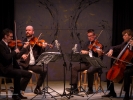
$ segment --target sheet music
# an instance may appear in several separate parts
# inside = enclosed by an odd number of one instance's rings
[[[58,56],[56,55],[61,55],[61,53],[59,52],[46,52],[42,53],[36,61],[38,63],[35,65],[42,65],[42,63],[47,64],[53,59],[54,59],[54,57]]]

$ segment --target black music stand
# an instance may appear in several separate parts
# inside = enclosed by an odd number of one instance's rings
[[[86,58],[90,56],[86,54],[82,54],[78,52],[76,52],[72,54],[68,54],[68,56],[72,62],[80,62],[80,70],[81,68],[81,63],[84,62],[88,62],[88,60]],[[83,92],[87,95],[88,98],[88,95],[85,90],[81,85],[81,84],[80,85],[77,89],[80,88],[80,92]],[[71,66],[70,70],[71,68],[71,83],[72,81],[72,63]],[[70,92],[70,96],[71,96],[76,89],[74,90],[71,90]],[[81,83],[81,76],[80,78],[80,83]],[[77,95],[80,96],[85,97],[82,95]],[[80,77],[81,75],[81,70],[80,72]],[[78,94],[73,94],[76,95]],[[72,86],[71,87],[72,89]],[[82,91],[81,90],[82,88]]]
[[[88,57],[86,58],[91,65],[98,68],[107,68],[103,63],[101,59],[97,57]],[[102,71],[101,69],[98,73],[98,75],[100,78],[100,84],[97,91],[92,94],[87,100],[95,94],[100,90],[105,94],[103,89],[101,85],[101,77]]]
[[[44,64],[46,64],[47,65],[46,70],[47,68],[47,73],[48,71],[48,63],[50,62],[54,62],[62,57],[60,53],[61,52],[45,52],[41,54],[36,61],[37,62],[36,65],[41,65],[43,68],[43,72],[44,70]],[[50,97],[53,98],[56,100],[55,96],[54,96],[50,93],[54,92],[55,92],[59,95],[62,95],[60,94],[56,91],[50,87],[48,85],[48,74],[47,75],[47,82],[46,80],[47,84],[44,88],[44,84],[43,83],[43,87],[42,91],[44,94],[43,98],[45,95],[45,99],[46,97],[45,93],[46,95],[46,93],[52,96]],[[50,92],[48,90],[48,89],[53,90]],[[38,94],[37,95],[32,98],[32,99],[36,97]]]

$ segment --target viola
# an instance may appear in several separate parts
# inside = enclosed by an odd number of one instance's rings
[[[9,42],[8,45],[11,49],[12,48],[16,46],[18,47],[22,47],[23,45],[23,44],[21,40],[13,40]]]
[[[103,45],[99,43],[98,39],[97,41],[96,39],[93,43],[88,46],[89,50],[93,50],[95,53],[98,49],[102,49],[103,47]]]
[[[127,63],[126,62],[130,62],[133,57],[133,53],[131,49],[130,51],[129,47],[128,49],[129,41],[126,46],[124,48],[120,53],[117,58],[118,59],[120,60],[115,60],[112,66],[108,72],[107,75],[107,79],[113,82],[120,82],[122,80],[124,73],[124,71],[126,67]],[[125,62],[123,62],[124,60]]]

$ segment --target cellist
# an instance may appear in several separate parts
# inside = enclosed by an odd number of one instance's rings
[[[126,29],[122,32],[123,40],[124,40],[120,45],[112,46],[106,55],[110,57],[116,52],[116,53],[120,53],[125,46],[130,40],[133,36],[133,31],[130,29]],[[124,100],[129,100],[129,95],[130,81],[130,76],[133,75],[133,68],[131,64],[127,64],[126,67],[126,68],[124,72],[124,78],[123,76],[124,83],[124,87],[125,95],[123,99]],[[107,80],[107,88],[110,92],[108,94],[101,96],[104,97],[116,97],[116,93],[114,89],[114,83],[109,80]],[[131,48],[132,46],[131,45],[127,46]],[[131,50],[133,50],[132,48]]]

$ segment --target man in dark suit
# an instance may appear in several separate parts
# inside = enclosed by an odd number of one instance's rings
[[[33,36],[34,35],[34,31],[33,26],[30,26],[30,25],[26,27],[26,37],[23,42],[25,42],[29,41],[30,43],[30,44],[27,48],[27,50],[25,54],[23,54],[20,60],[19,65],[25,70],[30,70],[38,74],[39,74],[39,79],[38,79],[36,87],[34,91],[35,94],[42,94],[41,88],[40,88],[42,85],[46,76],[47,72],[46,68],[44,66],[44,70],[43,67],[40,65],[36,65],[36,61],[41,54],[41,53],[45,51],[45,47],[47,46],[47,43],[43,43],[42,46],[38,46],[37,44],[38,38]],[[23,90],[25,90],[24,87],[23,88],[22,86]]]
[[[23,97],[25,96],[21,95],[20,90],[21,86],[20,88],[20,80],[23,84],[23,86],[26,87],[30,79],[32,74],[31,73],[20,69],[20,67],[19,67],[17,62],[16,59],[21,57],[21,56],[26,50],[25,48],[29,45],[26,43],[23,47],[23,51],[19,51],[19,49],[17,48],[14,50],[12,52],[8,45],[11,41],[13,38],[13,34],[12,30],[8,29],[4,29],[1,35],[2,35],[2,40],[0,42],[0,76],[4,76],[6,77],[13,78],[14,80],[14,91],[12,96],[13,100],[16,100],[27,99],[27,97]],[[25,78],[25,82],[24,80],[21,81],[21,78]]]
[[[120,53],[124,48],[126,45],[127,47],[125,48],[128,48],[132,53],[133,51],[133,49],[131,45],[130,44],[129,42],[128,44],[129,40],[133,37],[133,31],[130,29],[125,29],[122,33],[124,42],[123,42],[119,45],[118,45],[111,47],[111,48],[107,54],[107,56],[111,57],[112,55],[112,54],[116,53]],[[133,75],[133,68],[131,64],[128,64],[125,66],[126,68],[124,72],[124,77],[123,79],[124,83],[124,87],[125,95],[123,100],[129,100],[129,93],[130,83],[131,79],[130,81],[130,76]],[[104,97],[116,97],[116,94],[114,88],[114,83],[109,80],[107,80],[107,87],[110,92],[108,94],[101,96]],[[130,61],[133,62],[133,59]],[[124,53],[123,51],[122,55],[123,53]],[[122,56],[121,54],[121,56],[119,58]]]
[[[72,74],[71,72],[72,76],[71,74],[72,78],[71,76],[72,79],[70,79],[70,84],[72,88],[66,88],[66,90],[70,92],[71,91],[78,93],[77,82],[78,84],[78,72],[80,72],[86,70],[87,70],[88,78],[88,89],[87,94],[92,94],[93,92],[93,87],[94,73],[101,71],[101,68],[96,68],[98,67],[91,66],[89,62],[81,62],[82,66],[81,64],[81,68],[80,66],[73,66],[72,69]],[[91,48],[88,47],[93,44],[93,43],[97,41],[95,41],[96,39],[96,34],[95,34],[93,29],[89,29],[87,32],[88,41],[85,43],[81,51],[81,54],[87,54],[91,57],[100,57],[101,59],[103,51],[101,50],[103,50],[103,46],[101,44],[101,47],[95,47],[96,51],[95,51]]]

